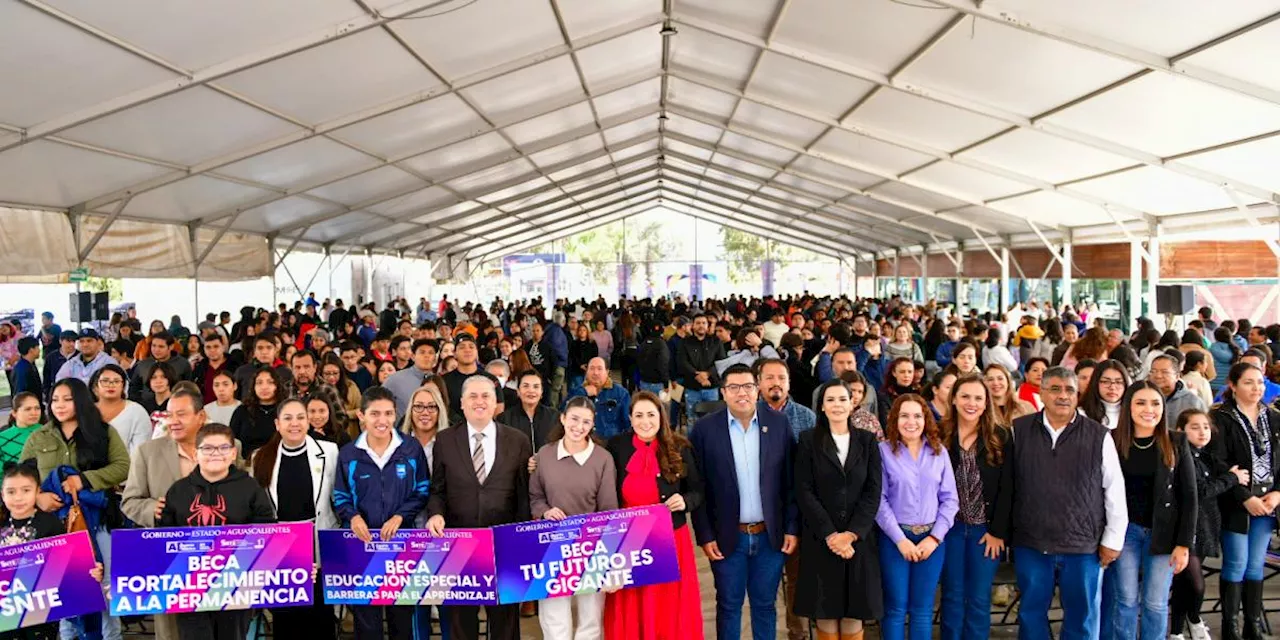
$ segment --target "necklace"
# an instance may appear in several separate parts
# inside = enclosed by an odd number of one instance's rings
[[[1142,450],[1145,450],[1150,448],[1155,444],[1154,437],[1151,437],[1151,441],[1144,446],[1140,445],[1137,438],[1134,439],[1132,447]]]

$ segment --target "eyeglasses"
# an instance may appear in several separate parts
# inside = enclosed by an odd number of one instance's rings
[[[110,387],[119,386],[123,385],[123,379],[118,379],[100,378],[98,382],[99,386]]]
[[[1099,379],[1099,386],[1124,386],[1124,380],[1117,378],[1109,378],[1103,377]]]
[[[414,413],[424,413],[429,411],[433,412],[437,412],[439,408],[437,404],[415,404],[411,406]]]
[[[197,448],[200,453],[209,456],[217,455],[222,456],[230,454],[235,449],[234,445],[226,444],[228,445],[204,445]]]
[[[735,394],[740,393],[749,393],[755,391],[758,386],[754,383],[747,383],[743,384],[730,384],[723,386],[726,392]]]
[[[1069,394],[1076,395],[1078,391],[1075,387],[1071,386],[1064,387],[1055,385],[1043,388],[1042,392],[1054,395]]]

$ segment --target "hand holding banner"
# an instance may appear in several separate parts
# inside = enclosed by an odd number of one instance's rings
[[[494,544],[497,551],[498,593],[500,603],[505,604],[669,582],[680,578],[670,511],[663,504],[642,507],[574,516],[559,521],[545,520],[493,527]]]
[[[365,544],[347,530],[322,530],[319,535],[321,555],[324,559],[324,595],[326,604],[386,605],[497,605],[494,581],[494,556],[492,531],[488,529],[450,529],[437,539],[424,530],[401,530],[389,541],[381,541],[379,531],[371,532],[374,541]]]
[[[111,615],[129,615],[246,609],[311,605],[312,601],[314,557],[314,530],[311,522],[198,528],[128,529],[112,531],[113,554],[120,560],[114,564],[111,579]]]
[[[101,584],[89,574],[95,565],[94,552],[87,532],[79,532],[41,539],[0,548],[0,632],[42,624],[84,614],[99,612],[106,608]]]

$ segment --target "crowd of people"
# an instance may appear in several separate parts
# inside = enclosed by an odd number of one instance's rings
[[[517,605],[486,607],[487,638],[518,639],[521,615],[537,615],[545,638],[679,640],[704,637],[695,544],[711,563],[717,638],[739,638],[745,604],[755,639],[775,638],[780,587],[789,638],[862,639],[866,622],[877,621],[884,639],[933,638],[936,594],[943,639],[987,638],[998,566],[1013,562],[1021,639],[1051,638],[1049,612],[1057,591],[1061,638],[1206,638],[1204,559],[1221,555],[1221,638],[1265,638],[1262,574],[1280,503],[1280,415],[1274,406],[1280,327],[1214,318],[1207,307],[1182,332],[1160,331],[1145,317],[1132,334],[1108,326],[1093,309],[1016,304],[999,314],[960,313],[945,304],[806,295],[788,297],[477,303],[395,301],[383,308],[317,300],[208,316],[194,328],[154,321],[145,335],[133,313],[113,318],[106,330],[61,331],[48,313],[34,337],[0,325],[14,397],[9,427],[0,432],[5,512],[0,541],[7,544],[60,533],[72,502],[84,510],[104,574],[111,574],[111,528],[301,521],[386,537],[406,528],[484,527],[661,503],[671,510],[681,577],[675,582]],[[349,607],[357,638],[478,638],[479,607]],[[250,620],[246,612],[155,616],[160,639],[243,638]],[[317,590],[315,606],[272,610],[274,633],[334,639],[340,624]],[[65,636],[120,638],[120,620],[97,614],[61,623]],[[55,624],[21,632],[41,639],[59,634]]]

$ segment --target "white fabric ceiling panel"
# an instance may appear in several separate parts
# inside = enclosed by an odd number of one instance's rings
[[[207,88],[197,87],[125,110],[65,131],[61,135],[66,138],[128,153],[185,165],[191,165],[297,131],[292,124]]]
[[[727,121],[738,101],[735,96],[694,83],[685,81],[677,77],[671,77],[668,84],[669,101],[674,104],[688,107],[697,112],[709,115],[720,121]]]
[[[1057,225],[1068,223],[1072,225],[1104,224],[1113,222],[1103,208],[1053,192],[1037,192],[1017,197],[1001,200],[990,205],[991,209],[1012,213],[1046,225]],[[972,207],[961,211],[972,211],[980,208]],[[1122,214],[1117,214],[1122,220],[1126,217]]]
[[[412,213],[444,206],[459,200],[456,196],[440,186],[432,186],[427,188],[368,207],[371,211],[398,219]]]
[[[871,129],[884,131],[946,151],[955,150],[991,135],[1008,127],[1004,122],[927,99],[895,90],[886,89],[878,92],[863,104],[850,119],[851,123]]]
[[[570,37],[576,39],[623,25],[649,16],[656,22],[661,19],[660,8],[650,0],[611,0],[607,3],[596,0],[559,0],[562,17]]]
[[[781,165],[797,155],[793,151],[735,133],[726,131],[720,142],[722,147],[768,161],[774,164]]]
[[[466,201],[468,202],[461,202],[441,208],[431,206],[418,208],[417,211],[423,214],[413,219],[412,221],[419,224],[434,225],[438,221],[447,219],[457,214],[478,208],[474,202]],[[477,215],[484,215],[484,210],[481,210]]]
[[[1014,171],[1056,184],[1084,177],[1096,175],[1137,164],[1133,160],[1089,146],[1029,129],[1016,129],[964,152],[962,156],[976,159],[1007,170]]]
[[[951,214],[973,225],[1002,233],[1025,231],[1029,230],[1029,226],[1024,222],[1019,222],[1006,216],[991,210],[975,206],[970,206],[950,212]],[[1037,218],[1037,222],[1051,224],[1053,220],[1048,220]],[[1026,216],[1019,214],[1018,218],[1025,218]],[[982,248],[981,244],[977,243],[977,248]],[[972,230],[967,233],[971,236]]]
[[[588,47],[578,52],[577,57],[589,87],[593,92],[623,78],[650,76],[661,71],[661,59],[662,53],[661,38],[657,37],[654,29],[647,27],[617,38]]]
[[[772,138],[777,138],[797,146],[806,146],[826,130],[827,126],[812,120],[744,99],[740,104],[734,116],[733,123]]]
[[[174,74],[18,2],[0,3],[0,60],[8,61],[0,66],[0,87],[5,87],[4,99],[0,101],[0,123],[18,126],[30,126],[163,81],[176,79]]]
[[[538,141],[577,129],[594,126],[594,120],[590,105],[586,101],[508,127],[504,130],[517,146],[526,147]]]
[[[309,0],[305,3],[281,2],[262,2],[258,0],[221,0],[215,3],[189,2],[156,2],[149,0],[123,0],[105,3],[94,0],[46,0],[50,4],[168,61],[193,71],[232,59],[244,54],[269,48],[279,42],[306,35],[334,24],[363,15],[360,8],[348,0]]]
[[[547,167],[583,156],[602,149],[603,145],[598,135],[588,134],[571,141],[530,155],[530,159],[541,168]]]
[[[1165,157],[1237,140],[1280,129],[1280,105],[1270,104],[1215,88],[1193,80],[1157,73],[1151,74],[1049,117],[1045,121],[1132,146]]]
[[[651,133],[657,133],[657,118],[652,116],[648,116],[609,128],[604,131],[605,140],[611,145],[616,144]]]
[[[835,159],[843,159],[864,167],[893,175],[897,175],[930,161],[930,156],[864,136],[837,129],[830,132],[812,146],[811,151],[829,156]]]
[[[683,15],[705,19],[760,38],[767,37],[770,24],[780,8],[780,3],[776,0],[683,0],[677,4],[677,18]]]
[[[600,157],[592,160],[583,162],[570,167],[550,174],[551,179],[558,181],[564,181],[605,165],[609,164],[609,157]]]
[[[312,200],[299,197],[289,197],[246,211],[236,218],[233,228],[256,233],[268,233],[285,226],[319,217],[323,214],[335,212],[334,208]]]
[[[668,116],[666,123],[666,130],[700,140],[709,143],[715,143],[723,132],[719,128],[694,120],[673,114]]]
[[[335,137],[351,142],[371,151],[391,157],[428,149],[462,139],[471,133],[486,129],[488,125],[457,96],[448,94],[340,129],[335,132]]]
[[[846,204],[897,220],[903,220],[920,215],[914,211],[886,202],[866,196],[855,194],[840,201]]]
[[[348,174],[376,165],[377,161],[369,156],[322,137],[315,137],[220,168],[218,172],[234,177],[280,187],[287,188],[318,179]]]
[[[493,79],[463,90],[463,94],[494,121],[503,122],[518,118],[522,115],[546,110],[547,106],[581,100],[585,98],[570,56],[560,56],[532,66]]]
[[[1153,167],[1142,167],[1131,171],[1127,171],[1072,185],[1072,188],[1157,215],[1233,207],[1233,202],[1224,190],[1208,183],[1188,180],[1179,174]],[[1256,198],[1242,195],[1242,199],[1247,203],[1256,202]]]
[[[964,201],[899,182],[887,182],[871,190],[872,195],[884,196],[913,205],[936,211],[942,209],[955,208],[965,205]]]
[[[528,176],[534,172],[534,168],[526,159],[517,159],[477,172],[447,183],[448,187],[472,197],[485,194],[492,187],[503,182],[521,177]]]
[[[930,189],[959,194],[978,200],[984,200],[1032,190],[1032,186],[948,161],[939,161],[904,178],[905,181]]]
[[[1274,135],[1266,138],[1191,156],[1181,159],[1179,163],[1218,173],[1269,189],[1280,194],[1280,171],[1276,162],[1280,157],[1280,135]]]
[[[420,247],[423,242],[433,238],[439,237],[447,232],[442,229],[436,228],[398,237],[393,242],[393,246],[398,249],[404,249],[415,246]]]
[[[927,8],[928,4],[889,2],[882,0],[792,0],[776,37],[779,42],[809,50],[852,65],[887,74],[925,42],[952,17],[953,11]]]
[[[353,205],[376,197],[399,193],[424,184],[419,179],[393,166],[387,166],[357,175],[310,191],[307,193],[346,204]]]
[[[430,18],[393,21],[393,29],[440,73],[452,80],[554,47],[563,43],[550,3],[522,0],[487,0],[465,5],[454,3],[459,8],[454,11],[428,10],[421,14]]]
[[[480,235],[499,230],[503,230],[503,234],[527,226],[515,217],[497,212],[491,212],[477,218],[450,222],[441,226],[452,231],[462,231],[471,235]]]
[[[367,228],[374,228],[386,222],[384,219],[362,212],[352,212],[340,217],[314,225],[308,229],[303,237],[307,240],[323,244]]]
[[[796,159],[791,165],[792,170],[823,180],[862,189],[870,186],[881,181],[879,177],[828,161],[810,156],[803,156]]]
[[[337,40],[236,74],[219,82],[224,86],[309,123],[318,123],[439,85],[441,81],[410,56],[390,37],[380,30],[373,29]]]
[[[834,119],[841,117],[846,111],[874,87],[872,83],[797,59],[766,51],[761,58],[757,72],[751,84],[752,91],[773,100],[800,105]]]
[[[743,213],[748,213],[758,218],[762,218],[775,224],[780,225],[794,218],[794,216],[786,216],[772,211],[764,210],[749,203],[741,206],[738,210]],[[725,212],[727,215],[740,220],[745,224],[752,225],[764,225],[761,221]]]
[[[515,155],[514,150],[505,142],[500,134],[494,132],[459,142],[444,148],[407,159],[403,164],[418,172],[433,178],[454,175],[461,167],[482,164],[484,160]]]
[[[583,204],[589,206],[593,199],[599,197],[616,189],[618,183],[607,183],[588,190],[579,195],[574,196],[574,200]],[[602,199],[602,200],[623,197],[623,193],[617,193]],[[641,189],[650,185],[639,185],[636,189]],[[569,203],[566,200],[565,204]]]
[[[713,155],[711,151],[698,146],[692,145],[675,139],[667,138],[663,143],[665,148],[672,152],[710,162]]]
[[[762,186],[761,183],[741,178],[737,176],[717,169],[713,167],[705,168],[704,176],[737,186],[752,192],[756,191]],[[680,175],[675,177],[682,179],[688,179],[688,176]],[[729,190],[737,193],[737,190]],[[682,163],[686,165],[689,163]]]
[[[660,99],[661,82],[660,78],[654,78],[595,97],[594,102],[598,116],[603,120],[616,116],[631,112],[636,109],[656,105]]]
[[[1012,13],[1034,23],[1049,23],[1094,34],[1121,43],[1147,50],[1164,57],[1170,57],[1202,44],[1274,12],[1277,8],[1275,3],[1267,0],[1246,0],[1228,3],[1207,3],[1196,0],[1164,0],[1160,2],[1116,2],[1109,0],[1078,0],[1069,4],[1051,0],[1002,0],[1000,8],[1009,7]]]
[[[815,196],[829,200],[837,200],[847,195],[848,191],[831,187],[826,185],[789,174],[784,173],[778,175],[774,178],[774,182],[801,190]]]
[[[758,49],[745,44],[704,31],[686,26],[681,26],[678,34],[673,41],[671,55],[671,65],[673,69],[685,70],[737,86],[741,86],[747,78],[750,68],[758,54]]]
[[[633,160],[638,162],[642,161],[647,162],[653,161],[649,156],[656,154],[658,150],[658,140],[654,139],[649,141],[630,146],[624,149],[617,149],[612,154],[616,162],[620,168]]]
[[[1001,24],[970,17],[933,47],[925,56],[907,69],[901,77],[901,81],[928,87],[1028,116],[1039,114],[1140,70],[1140,66]]]
[[[51,142],[37,141],[0,153],[0,201],[62,207],[69,207],[101,194],[119,189],[171,171],[162,167],[132,161]],[[0,40],[0,49],[5,45]]]
[[[551,185],[552,182],[543,177],[539,177],[508,188],[499,190],[477,198],[480,201],[487,204],[493,204],[506,199],[530,192],[537,189]],[[510,211],[514,208],[513,204],[502,205],[501,209]]]
[[[774,199],[779,199],[791,203],[795,206],[804,209],[816,209],[820,208],[826,204],[822,199],[798,195],[786,190],[779,189],[773,186],[767,186],[760,190],[760,193]]]
[[[1258,28],[1251,32],[1208,49],[1184,60],[1186,64],[1214,71],[1280,91],[1280,74],[1276,73],[1275,61],[1280,59],[1280,20]]]
[[[744,159],[723,154],[717,154],[713,160],[713,164],[765,179],[772,177],[775,173],[774,168],[764,166],[756,162],[752,162]]]
[[[399,245],[402,240],[417,231],[422,230],[419,226],[405,223],[389,225],[384,228],[376,226],[371,226],[371,232],[352,241],[355,245]]]

